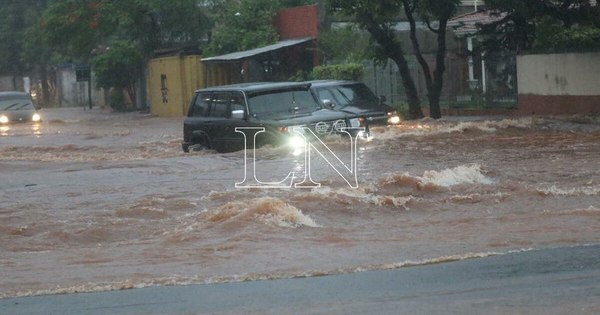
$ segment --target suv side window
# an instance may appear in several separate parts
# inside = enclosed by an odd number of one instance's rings
[[[209,117],[230,117],[229,105],[230,99],[230,93],[214,93],[212,99],[212,103],[211,101],[210,106]]]
[[[197,95],[193,104],[190,112],[190,116],[199,117],[204,117],[208,115],[211,97],[210,93],[201,93]]]
[[[243,94],[238,92],[233,92],[235,93],[231,93],[230,97],[231,103],[230,102],[231,111],[239,110],[243,110],[246,114],[246,108],[244,96]]]

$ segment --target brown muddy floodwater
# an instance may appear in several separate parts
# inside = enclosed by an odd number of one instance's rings
[[[235,183],[243,180],[243,153],[219,154],[212,152],[181,153],[180,147],[182,122],[179,118],[166,119],[134,114],[113,114],[100,110],[58,109],[45,111],[45,121],[39,125],[15,125],[0,127],[0,297],[116,289],[158,285],[221,282],[330,274],[468,258],[536,248],[600,243],[600,120],[593,118],[513,118],[488,121],[448,119],[440,121],[422,120],[388,128],[375,128],[371,139],[358,142],[358,189],[352,189],[321,157],[312,159],[313,176],[323,187],[314,189],[235,189]],[[303,169],[303,160],[290,154],[286,148],[263,148],[258,151],[257,172],[263,181],[281,180],[289,171]],[[340,138],[325,141],[340,157],[347,157],[347,146]]]

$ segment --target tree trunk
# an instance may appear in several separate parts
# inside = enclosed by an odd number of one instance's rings
[[[430,116],[435,119],[441,118],[440,99],[443,83],[443,76],[445,69],[446,43],[446,31],[448,18],[439,20],[439,26],[437,35],[438,49],[436,55],[436,68],[433,75],[433,82],[431,87],[428,92],[428,97],[430,105]]]
[[[39,66],[41,85],[42,91],[42,104],[47,107],[50,102],[50,95],[48,83],[48,76],[47,69],[45,64],[43,64]]]
[[[365,12],[364,14],[359,16],[359,18],[364,25],[366,29],[372,36],[375,40],[382,48],[387,56],[395,62],[398,67],[404,88],[407,96],[407,101],[409,106],[408,119],[418,119],[424,117],[421,107],[417,89],[413,79],[411,75],[410,70],[401,45],[396,38],[393,30],[383,27],[377,22],[369,12]]]
[[[441,113],[440,102],[440,93],[429,93],[428,96],[430,111],[430,117],[436,119],[438,119],[442,117]]]
[[[400,56],[403,58],[392,58],[398,67],[402,81],[406,94],[409,108],[408,117],[410,119],[419,119],[424,117],[420,104],[420,102],[415,84],[412,78],[408,64],[404,56]]]

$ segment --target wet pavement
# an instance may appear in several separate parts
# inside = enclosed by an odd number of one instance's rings
[[[0,297],[10,297],[114,290],[178,284],[197,284],[341,274],[439,262],[489,256],[514,251],[600,243],[600,119],[592,117],[534,118],[454,118],[406,122],[391,128],[372,128],[373,137],[359,142],[357,166],[359,189],[352,189],[320,156],[311,161],[313,177],[323,185],[315,189],[235,189],[235,183],[243,179],[244,156],[242,152],[218,154],[209,150],[184,154],[181,149],[182,118],[160,118],[138,113],[114,113],[98,109],[87,111],[76,109],[44,109],[44,121],[39,125],[20,124],[0,127]],[[292,170],[301,175],[305,168],[303,156],[293,156],[288,148],[265,147],[257,151],[257,172],[262,181],[280,180]],[[343,139],[331,138],[324,142],[344,160],[348,157],[348,145]]]
[[[169,286],[107,292],[32,297],[0,300],[0,308],[3,314],[298,314],[524,314],[598,314],[600,310],[600,246],[582,246],[531,251],[430,265],[320,277],[207,285]]]

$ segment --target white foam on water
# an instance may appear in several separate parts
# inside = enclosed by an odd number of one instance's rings
[[[560,188],[554,185],[550,186],[541,188],[536,188],[535,191],[540,194],[546,196],[595,196],[600,195],[600,186],[587,186],[571,188],[570,189]]]
[[[481,166],[477,164],[469,166],[462,165],[457,167],[440,171],[425,171],[420,180],[424,184],[431,184],[437,186],[448,187],[463,184],[492,184],[492,180],[491,180],[481,173]]]
[[[476,193],[461,195],[455,195],[449,198],[450,201],[456,203],[476,203],[486,201],[492,201],[498,203],[505,199],[511,195],[500,192],[496,193]]]
[[[445,133],[459,132],[463,132],[469,130],[478,130],[486,132],[494,132],[499,129],[518,128],[531,128],[535,123],[533,119],[527,118],[523,118],[519,119],[505,119],[497,121],[488,121],[488,120],[481,122],[461,122],[455,126],[445,129],[441,129],[440,132]]]
[[[251,219],[280,227],[293,228],[304,226],[311,227],[321,227],[310,216],[303,214],[301,210],[289,204],[278,198],[268,197],[262,197],[249,200],[242,202],[238,201],[226,203],[214,212],[210,214],[208,220],[215,223],[236,220],[244,220]]]
[[[437,121],[423,120],[417,123],[408,123],[396,126],[384,127],[372,127],[371,134],[374,140],[383,140],[409,136],[427,136],[454,133],[462,133],[466,131],[479,131],[489,133],[495,132],[501,129],[516,128],[525,129],[534,127],[537,123],[536,120],[529,118],[520,118],[518,119],[505,119],[494,121],[487,120],[483,121],[472,121],[453,123],[455,122],[441,122]]]
[[[0,298],[10,298],[31,296],[99,292],[159,286],[213,284],[285,279],[314,277],[319,276],[349,274],[368,271],[377,271],[444,263],[449,262],[488,257],[536,250],[532,248],[523,248],[521,249],[511,250],[504,252],[472,252],[461,254],[441,256],[420,260],[407,260],[399,262],[379,264],[374,264],[328,270],[284,271],[276,271],[268,273],[252,274],[241,274],[222,276],[205,277],[197,276],[185,276],[175,275],[168,277],[164,277],[141,279],[126,279],[122,281],[107,283],[89,283],[72,286],[58,287],[46,289],[18,291],[19,292],[7,292],[0,294]]]
[[[397,208],[401,207],[407,210],[409,209],[407,205],[410,202],[419,199],[412,196],[397,196],[379,195],[368,192],[373,190],[367,187],[368,188],[346,189],[348,188],[332,189],[329,187],[322,187],[311,190],[310,196],[325,199],[334,198],[338,199],[349,198],[357,200],[358,202],[372,204],[380,206],[384,206],[391,205]]]
[[[385,184],[415,184],[421,187],[425,186],[448,187],[466,184],[484,184],[488,185],[494,182],[481,172],[481,166],[477,164],[472,165],[462,165],[452,168],[446,169],[439,171],[429,170],[424,172],[423,176],[413,176],[406,172],[401,174],[389,174],[383,177],[381,181]]]

